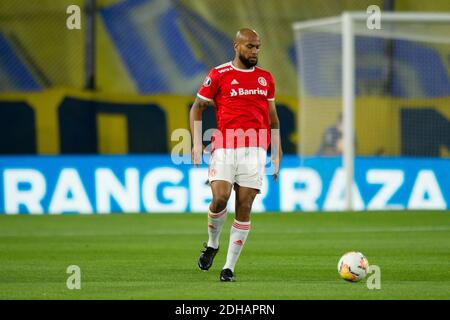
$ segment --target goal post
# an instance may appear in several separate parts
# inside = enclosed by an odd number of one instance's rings
[[[354,145],[354,118],[355,80],[354,73],[355,67],[354,36],[353,17],[348,13],[344,13],[342,16],[342,74],[342,88],[343,92],[342,97],[343,137],[343,166],[345,174],[345,198],[346,196],[345,206],[346,210],[353,210],[352,188],[354,177],[354,158],[355,154]]]
[[[355,169],[355,158],[367,156],[372,157],[400,157],[413,155],[423,157],[433,156],[432,152],[422,147],[414,147],[413,137],[406,144],[412,145],[411,149],[405,148],[404,123],[399,124],[402,110],[399,105],[417,108],[429,101],[450,96],[450,83],[443,82],[442,74],[450,70],[444,59],[439,60],[438,55],[450,57],[450,14],[441,13],[397,12],[381,12],[381,29],[369,28],[367,21],[370,15],[365,12],[345,12],[339,16],[293,23],[296,52],[299,103],[297,151],[303,165],[308,157],[334,156],[340,160],[345,179],[345,205],[344,210],[357,210],[358,206],[354,191]],[[330,134],[329,142],[334,142],[333,125],[339,117],[341,119],[342,145],[333,151],[326,150],[327,139],[326,134]]]

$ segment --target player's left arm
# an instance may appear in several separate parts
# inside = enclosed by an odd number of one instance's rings
[[[276,109],[276,105],[274,100],[268,100],[269,106],[269,116],[271,132],[271,147],[272,163],[274,167],[274,172],[273,177],[275,182],[278,178],[278,174],[281,161],[283,155],[281,143],[280,126],[278,115]]]

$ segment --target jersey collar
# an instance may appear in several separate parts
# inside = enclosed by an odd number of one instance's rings
[[[232,68],[238,71],[245,72],[253,72],[255,69],[255,67],[253,67],[250,69],[242,69],[238,68],[233,65],[232,61],[231,60],[230,64]]]

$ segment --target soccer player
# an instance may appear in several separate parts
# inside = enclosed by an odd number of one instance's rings
[[[232,61],[213,68],[205,79],[198,93],[190,112],[190,125],[193,142],[192,159],[195,166],[202,162],[203,148],[201,123],[203,110],[214,103],[216,117],[218,128],[212,136],[212,152],[208,173],[208,177],[212,191],[212,201],[209,207],[208,220],[208,242],[198,260],[199,269],[207,270],[211,267],[213,260],[219,249],[219,237],[227,216],[227,205],[233,186],[236,194],[235,218],[231,230],[226,262],[220,275],[220,281],[235,281],[234,269],[251,227],[250,213],[254,199],[260,191],[264,174],[267,150],[272,142],[272,161],[274,172],[273,177],[276,182],[282,154],[279,131],[279,121],[275,105],[275,84],[271,73],[256,66],[261,44],[258,34],[253,30],[245,28],[238,31],[234,43],[235,56]]]

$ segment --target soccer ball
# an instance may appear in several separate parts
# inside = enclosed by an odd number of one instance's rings
[[[362,253],[358,252],[348,252],[343,255],[340,259],[338,263],[338,272],[341,277],[345,280],[353,282],[357,282],[365,278],[368,272],[369,264],[367,259]]]

